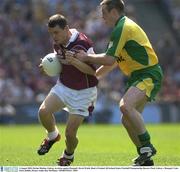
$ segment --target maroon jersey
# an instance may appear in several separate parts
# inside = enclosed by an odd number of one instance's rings
[[[70,88],[73,89],[77,90],[84,89],[96,86],[98,83],[98,81],[96,77],[95,76],[86,74],[82,72],[78,69],[72,65],[68,65],[62,64],[62,71],[60,74],[59,79],[61,83]],[[54,44],[54,50],[58,53],[56,54],[64,55],[64,51],[68,50],[73,51],[83,50],[87,52],[89,48],[93,47],[92,46],[92,42],[82,33],[77,33],[77,35],[75,39],[66,46],[68,47],[64,47],[61,45]],[[94,69],[96,68],[92,65],[88,64],[90,66]]]

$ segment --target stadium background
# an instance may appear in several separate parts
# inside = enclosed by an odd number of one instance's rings
[[[52,52],[51,40],[47,31],[46,23],[49,16],[56,13],[62,13],[68,18],[70,28],[74,27],[88,35],[94,42],[94,47],[96,52],[104,52],[108,42],[108,36],[111,30],[105,26],[96,7],[101,0],[0,0],[0,92],[0,124],[31,123],[38,123],[37,115],[38,107],[47,94],[50,89],[56,81],[56,78],[52,78],[43,76],[39,73],[38,66],[42,57],[48,53]],[[164,71],[164,79],[162,89],[157,98],[157,103],[148,104],[143,114],[146,123],[156,123],[167,122],[176,123],[180,122],[180,28],[180,0],[125,0],[127,5],[126,9],[127,15],[141,25],[151,40],[153,47],[156,51]],[[99,81],[99,88],[97,105],[92,117],[86,120],[87,123],[119,123],[120,119],[118,103],[124,91],[126,79],[117,69],[104,78]],[[57,113],[57,122],[65,122],[67,117],[65,112]]]

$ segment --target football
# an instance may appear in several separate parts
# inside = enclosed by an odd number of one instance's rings
[[[43,68],[47,75],[52,77],[55,76],[59,75],[61,73],[62,67],[60,61],[59,61],[56,53],[50,53],[46,55],[42,60],[42,64]]]

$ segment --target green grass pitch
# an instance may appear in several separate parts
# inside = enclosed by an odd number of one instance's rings
[[[136,155],[135,149],[133,145],[130,141],[124,128],[120,125],[87,125],[83,124],[80,128],[78,133],[79,143],[75,156],[75,160],[72,166],[130,166],[132,162],[131,161]],[[64,143],[65,139],[64,137],[65,125],[57,125],[62,133],[62,137],[61,141],[54,145],[48,154],[41,156],[37,155],[36,151],[45,135],[45,132],[41,125],[16,125],[12,126],[0,126],[0,166],[55,166],[57,158],[61,155],[65,145]],[[155,165],[160,166],[180,166],[180,124],[164,124],[158,125],[147,125],[148,130],[151,134],[152,140],[158,151],[157,155],[154,157]]]

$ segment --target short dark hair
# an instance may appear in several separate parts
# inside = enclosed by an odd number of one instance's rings
[[[123,0],[104,0],[99,4],[102,5],[106,5],[107,6],[107,10],[110,11],[114,8],[120,13],[124,12],[124,7],[125,9]]]
[[[59,14],[54,14],[56,15],[51,16],[48,21],[48,27],[54,27],[58,25],[60,28],[64,29],[67,25],[67,21],[65,17],[63,15]]]

